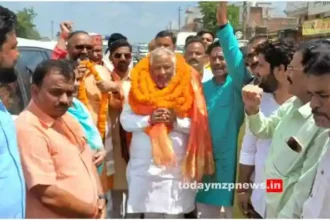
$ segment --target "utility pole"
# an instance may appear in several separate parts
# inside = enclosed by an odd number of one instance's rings
[[[181,12],[182,10],[180,6],[178,9],[178,31],[180,31],[181,27]]]
[[[55,39],[54,38],[54,21],[51,21],[51,40]]]
[[[172,31],[172,21],[170,19],[169,24],[169,31]]]
[[[245,0],[243,3],[243,13],[242,17],[243,29],[243,33],[244,39],[247,39],[247,24],[248,20],[247,22],[248,16],[248,8],[247,3]]]

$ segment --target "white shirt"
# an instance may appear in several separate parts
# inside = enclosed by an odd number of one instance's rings
[[[312,190],[310,195],[303,205],[303,209],[301,218],[315,219],[320,218],[330,218],[330,147],[330,143],[328,143],[327,147],[324,148],[324,153],[320,160],[321,161],[315,161],[315,163],[319,163]]]
[[[213,74],[211,70],[209,69],[204,68],[203,73],[202,83],[206,82],[212,79],[213,78]]]
[[[264,183],[264,173],[266,160],[271,143],[271,139],[259,139],[252,134],[246,125],[246,132],[242,144],[242,148],[240,154],[240,164],[247,165],[255,166],[253,182],[258,183]],[[253,189],[251,197],[251,202],[256,212],[265,219],[266,202],[265,201],[266,194],[265,190],[261,189]],[[267,117],[271,115],[279,106],[274,97],[272,93],[264,93],[262,97],[260,108],[261,112]]]
[[[149,126],[149,122],[150,116],[143,116],[134,114],[130,107],[126,102],[120,117],[120,121],[125,131],[132,132],[132,138],[130,148],[130,158],[127,168],[126,174],[128,185],[128,194],[127,213],[153,213],[176,214],[188,213],[195,209],[195,199],[196,191],[193,189],[184,189],[180,188],[183,178],[181,168],[181,164],[184,158],[188,141],[190,124],[190,118],[178,118],[176,123],[173,124],[173,129],[169,134],[178,164],[175,166],[166,168],[155,165],[152,158],[152,147],[150,137],[144,132],[145,128]]]

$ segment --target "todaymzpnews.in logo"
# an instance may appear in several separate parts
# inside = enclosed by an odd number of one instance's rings
[[[211,189],[219,189],[231,191],[237,189],[266,189],[266,183],[220,183],[201,183],[195,182],[187,183],[181,182],[179,186],[180,188],[185,189],[191,189],[204,191],[208,191]]]
[[[237,189],[259,189],[266,190],[267,193],[278,193],[283,192],[283,180],[281,179],[267,179],[265,183],[210,183],[188,182],[180,182],[178,186],[182,189],[190,189],[197,190],[208,191],[211,189],[218,189],[231,191]]]

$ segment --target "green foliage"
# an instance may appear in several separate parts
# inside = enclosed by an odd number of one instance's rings
[[[17,19],[16,33],[18,37],[38,40],[42,38],[36,28],[35,24],[33,22],[34,18],[38,15],[34,12],[34,9],[32,8],[24,8],[23,10],[19,11],[16,13]]]
[[[219,3],[215,2],[198,2],[199,7],[201,12],[203,16],[203,23],[204,29],[206,29],[214,32],[218,29],[216,18],[217,4]],[[232,5],[227,5],[227,13],[228,19],[233,27],[235,29],[239,28],[239,15],[240,17],[239,11],[239,7]]]

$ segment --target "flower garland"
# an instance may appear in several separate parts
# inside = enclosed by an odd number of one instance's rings
[[[109,101],[109,105],[113,108],[118,109],[122,109],[124,102],[124,98],[123,91],[119,91],[118,93],[113,93],[115,92],[110,93]],[[121,83],[121,79],[119,75],[117,73],[113,72],[111,74],[112,79],[117,83]]]
[[[106,124],[108,109],[108,104],[109,94],[107,93],[102,93],[100,110],[99,110],[97,122],[97,127],[101,135],[102,139],[104,139],[105,138]],[[84,80],[86,75],[81,79],[81,80],[78,91],[78,99],[89,109],[91,109],[86,92],[86,88]],[[94,76],[96,81],[98,81],[102,80],[102,79],[99,74],[95,69],[95,68],[94,64],[89,61],[83,61],[86,65],[87,69],[88,69],[90,74]]]
[[[151,77],[149,67],[149,57],[148,57],[141,61],[131,72],[131,87],[129,95],[129,103],[134,113],[142,115],[150,115],[156,108],[165,108],[174,110],[178,117],[190,117],[190,110],[192,109],[194,100],[194,93],[191,84],[192,79],[190,66],[185,62],[182,56],[177,55],[176,60],[176,71],[166,88],[162,89],[157,88],[156,84]],[[148,127],[145,131],[149,136],[151,138],[153,158],[156,165],[169,165],[176,161],[171,141],[168,136],[168,133],[173,129],[167,126],[163,123],[159,123]]]
[[[139,111],[137,105],[145,105],[152,106],[155,108],[164,108],[173,109],[179,117],[186,117],[193,104],[194,94],[191,87],[191,80],[190,67],[186,63],[181,56],[177,55],[176,60],[176,73],[170,81],[167,87],[163,89],[158,89],[155,82],[151,78],[149,70],[149,59],[145,59],[141,61],[136,68],[132,71],[131,76],[130,104],[134,112],[135,111]]]

